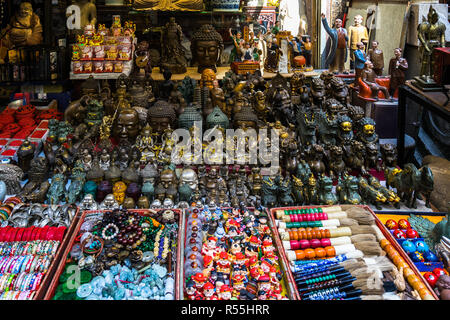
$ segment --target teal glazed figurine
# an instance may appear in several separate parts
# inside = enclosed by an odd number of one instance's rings
[[[72,169],[71,182],[68,189],[66,193],[66,202],[71,204],[74,203],[78,202],[80,196],[86,179],[86,174],[83,169],[83,167],[81,161],[78,161],[78,163],[76,163],[74,168]]]
[[[323,175],[319,178],[318,182],[319,188],[319,204],[324,205],[333,205],[337,203],[338,203],[337,197],[336,196],[333,192],[333,181],[328,177],[324,175]]]
[[[66,182],[66,178],[64,174],[58,173],[53,176],[51,184],[47,194],[47,199],[49,203],[49,204],[53,205],[55,204],[59,204],[64,194]]]
[[[269,176],[264,176],[263,178],[262,189],[262,202],[263,206],[269,207],[273,207],[276,206],[277,198],[278,186],[274,178]]]
[[[278,190],[278,204],[282,206],[290,206],[294,205],[294,200],[292,196],[292,188],[291,181],[289,175],[286,175],[286,177],[280,180]]]
[[[83,187],[83,196],[86,196],[86,194],[91,194],[94,198],[95,200],[97,193],[97,185],[94,181],[90,180],[85,183]]]
[[[224,114],[220,108],[216,106],[208,116],[207,115],[206,121],[206,125],[207,129],[213,128],[215,125],[224,129],[228,129],[229,127],[229,121],[228,116]]]
[[[4,202],[2,201],[4,200],[6,195],[7,189],[5,182],[2,180],[0,180],[0,202]]]
[[[344,204],[359,204],[363,201],[359,193],[359,189],[358,180],[356,177],[349,175],[345,175],[343,179],[338,178],[338,185],[336,188],[336,192],[339,196],[339,202]]]

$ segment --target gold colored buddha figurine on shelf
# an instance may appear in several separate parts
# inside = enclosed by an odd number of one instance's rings
[[[203,0],[134,0],[134,8],[137,10],[151,10],[172,11],[199,11],[203,10]]]
[[[8,50],[14,47],[40,45],[43,39],[42,33],[43,29],[40,20],[39,16],[34,13],[30,2],[22,2],[17,13],[11,18],[10,22],[5,29],[2,30],[0,36],[1,40],[0,49],[0,64],[4,63],[4,59],[6,56]]]
[[[216,79],[216,74],[213,69],[207,68],[202,71],[201,76],[200,83],[200,87],[206,87],[210,89],[213,89],[214,87],[214,82]]]

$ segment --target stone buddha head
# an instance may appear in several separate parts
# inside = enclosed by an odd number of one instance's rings
[[[191,51],[193,55],[193,61],[198,64],[198,72],[201,73],[206,68],[210,68],[214,71],[216,71],[216,65],[219,60],[221,54],[223,50],[223,40],[221,35],[216,31],[212,25],[207,24],[201,26],[193,35],[191,42]]]
[[[147,120],[150,125],[154,131],[161,134],[170,127],[174,128],[174,124],[176,116],[176,112],[171,104],[163,100],[160,100],[155,103],[153,107],[149,108],[147,115]]]
[[[121,140],[125,140],[134,141],[139,132],[140,127],[139,124],[139,117],[137,112],[133,109],[129,108],[121,109],[114,125],[113,130],[114,137],[115,137]]]

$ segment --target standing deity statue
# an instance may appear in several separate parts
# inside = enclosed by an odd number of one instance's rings
[[[418,25],[418,38],[421,44],[420,50],[421,56],[421,67],[420,76],[428,78],[432,77],[433,73],[434,62],[433,55],[433,49],[439,47],[445,47],[445,34],[446,26],[441,22],[439,22],[439,18],[438,14],[434,8],[430,6],[427,17],[427,21],[425,21]]]
[[[172,73],[176,74],[185,73],[186,69],[187,62],[185,56],[185,52],[181,44],[183,36],[182,30],[180,26],[175,22],[175,18],[171,17],[168,22],[163,29],[161,36],[161,46],[162,50],[161,61],[161,70],[165,69],[169,69]]]

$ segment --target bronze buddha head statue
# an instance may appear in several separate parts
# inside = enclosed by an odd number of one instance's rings
[[[258,118],[254,112],[253,111],[251,107],[243,107],[240,112],[236,113],[234,117],[234,125],[235,129],[239,128],[244,130],[244,131],[250,128],[256,129],[257,127]]]
[[[200,73],[206,68],[210,68],[214,71],[216,71],[216,65],[219,60],[221,54],[223,50],[223,40],[221,35],[216,31],[212,25],[207,24],[201,26],[193,35],[191,42],[191,51],[193,55],[193,59],[198,65],[198,72]]]
[[[113,128],[113,133],[115,137],[121,140],[134,140],[138,134],[140,129],[139,124],[139,117],[137,111],[133,109],[129,108],[125,108],[120,111],[117,117],[115,125]]]
[[[162,133],[170,127],[174,128],[174,122],[176,118],[176,112],[171,104],[163,100],[160,100],[155,103],[153,107],[149,108],[147,115],[147,120],[154,132]]]

